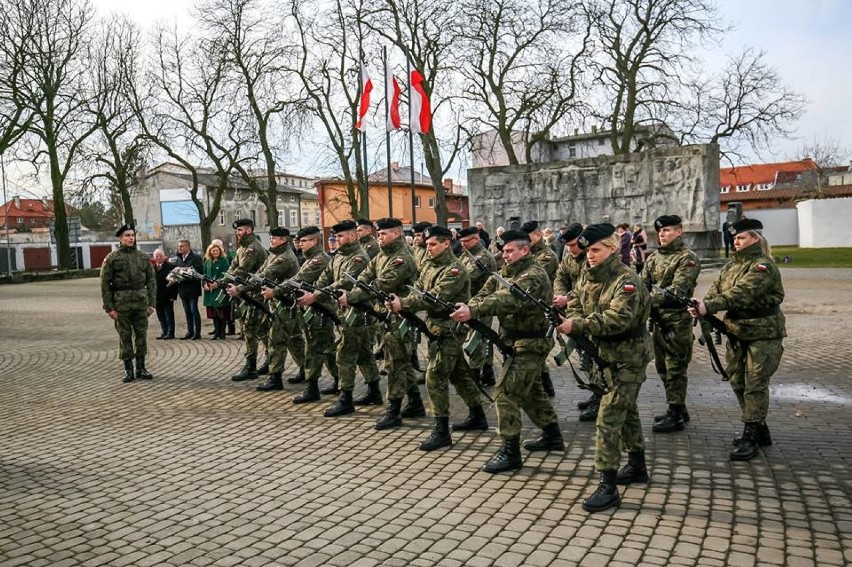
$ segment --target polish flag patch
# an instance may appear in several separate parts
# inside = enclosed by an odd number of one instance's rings
[[[360,264],[364,263],[364,262],[363,258],[359,257],[355,257],[354,260],[355,263]]]
[[[696,266],[696,262],[693,260],[689,260],[687,264],[689,268],[690,267],[694,267]]]
[[[401,265],[404,263],[404,259],[400,257],[398,257],[393,260],[393,264],[397,266]]]
[[[450,274],[454,276],[457,276],[459,273],[459,269],[454,267],[450,269]]]
[[[632,293],[635,291],[635,285],[631,283],[626,283],[623,288],[625,292]]]
[[[768,267],[764,264],[759,264],[755,267],[760,271],[765,272],[768,270]]]

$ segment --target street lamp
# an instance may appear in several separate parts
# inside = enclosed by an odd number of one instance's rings
[[[3,153],[0,153],[0,172],[2,179],[3,198],[6,209],[5,214],[4,227],[6,234],[7,269],[10,279],[12,275],[11,250],[11,242],[8,222],[9,218],[9,203],[7,197],[6,179],[5,170],[4,157]]]

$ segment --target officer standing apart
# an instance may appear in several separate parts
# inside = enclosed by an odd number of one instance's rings
[[[596,365],[593,369],[594,381],[610,389],[602,399],[596,425],[595,467],[600,473],[600,485],[592,495],[583,501],[583,508],[590,512],[605,510],[621,503],[617,484],[648,482],[648,476],[645,464],[643,435],[636,402],[650,356],[646,323],[649,313],[649,296],[637,274],[629,267],[621,263],[618,240],[613,224],[604,223],[586,226],[577,241],[586,252],[589,267],[583,273],[569,296],[567,317],[557,329],[563,334],[584,335],[597,345],[600,357],[607,363],[612,376],[609,380]],[[628,451],[629,462],[618,471],[622,447]]]
[[[449,383],[451,382],[469,408],[469,417],[464,421],[453,426],[457,430],[487,430],[488,426],[477,388],[473,380],[462,350],[465,330],[450,319],[449,314],[413,294],[403,298],[396,297],[386,306],[395,313],[404,310],[411,312],[426,311],[428,330],[438,338],[429,341],[426,381],[436,425],[429,437],[419,445],[420,450],[429,451],[452,445],[449,424]],[[447,228],[439,226],[428,227],[424,235],[426,246],[426,258],[421,266],[417,287],[436,296],[445,301],[453,304],[469,301],[469,277],[467,271],[450,250],[452,235]]]
[[[386,412],[375,424],[377,431],[402,426],[402,399],[408,393],[410,403],[406,409],[409,414],[426,415],[410,361],[411,332],[404,339],[400,334],[401,319],[397,319],[386,327],[381,326],[384,359],[388,375],[388,404]],[[376,222],[381,250],[370,262],[366,269],[360,274],[359,279],[366,283],[371,282],[380,291],[402,297],[408,295],[407,286],[413,284],[417,276],[417,270],[404,239],[401,220],[386,217]],[[351,291],[345,293],[338,301],[344,307],[352,303],[376,303],[376,298],[366,291],[355,286]]]
[[[564,450],[564,443],[558,424],[557,417],[541,385],[541,369],[547,355],[553,347],[555,340],[546,337],[547,321],[543,312],[523,298],[519,298],[491,278],[468,305],[460,304],[451,317],[458,322],[495,315],[499,318],[501,333],[515,353],[504,362],[500,382],[495,386],[495,402],[498,418],[498,433],[502,438],[502,447],[483,468],[484,472],[495,473],[522,468],[523,462],[520,452],[521,410],[544,432],[538,439],[525,442],[523,447],[530,451]],[[503,253],[506,264],[501,270],[501,275],[528,291],[532,295],[547,302],[553,297],[550,279],[531,254],[529,236],[524,231],[508,230],[502,236],[504,243]]]
[[[733,235],[734,249],[731,261],[724,266],[702,301],[689,313],[694,317],[726,311],[724,320],[726,328],[736,339],[727,342],[727,360],[731,386],[741,408],[744,427],[742,437],[736,440],[730,455],[730,460],[749,460],[757,454],[760,446],[772,445],[766,419],[768,412],[770,378],[778,368],[783,351],[783,339],[786,335],[786,320],[779,307],[785,296],[779,271],[772,257],[769,244],[761,232],[763,224],[755,219],[742,219],[731,224],[729,231]]]
[[[232,225],[239,245],[234,258],[225,276],[234,276],[246,278],[260,268],[266,260],[267,254],[260,240],[254,233],[254,222],[246,218],[235,221]],[[239,316],[246,346],[245,361],[243,369],[238,373],[231,377],[231,381],[242,381],[258,378],[257,363],[258,343],[263,332],[264,314],[246,301],[239,308]],[[232,299],[251,292],[229,283],[226,288],[227,293]],[[210,284],[210,289],[216,289],[224,285],[224,281]]]
[[[656,369],[664,385],[668,409],[666,413],[655,418],[652,428],[653,432],[670,432],[682,430],[689,417],[685,404],[688,380],[687,375],[688,366],[692,356],[694,337],[689,314],[681,307],[673,304],[661,293],[653,290],[654,285],[667,289],[682,297],[692,297],[700,271],[699,257],[684,243],[682,221],[678,215],[664,215],[655,220],[654,225],[659,241],[659,249],[650,255],[640,276],[646,288],[651,294],[651,320]]]
[[[152,265],[144,253],[137,250],[135,229],[132,225],[126,224],[119,228],[115,234],[119,241],[119,247],[105,257],[101,271],[101,288],[103,307],[108,316],[114,321],[119,337],[119,354],[124,364],[125,372],[123,382],[131,382],[135,379],[152,379],[153,377],[146,368],[148,317],[155,311],[156,293],[156,276]],[[135,356],[136,371],[134,376],[133,360]]]
[[[484,266],[485,270],[478,267],[476,262],[467,254],[461,254],[460,259],[470,275],[471,285],[471,295],[475,296],[483,288],[491,273],[496,270],[496,264],[492,255],[483,245],[481,241],[481,232],[476,226],[463,229],[459,232],[459,237],[462,247]],[[480,338],[473,352],[469,355],[468,360],[475,379],[485,386],[492,386],[496,383],[493,368],[493,349],[484,338]],[[490,327],[492,321],[490,316],[481,319],[483,323]],[[467,340],[472,340],[476,331],[469,331]]]
[[[538,221],[533,220],[525,222],[521,227],[521,230],[529,235],[531,246],[531,253],[535,260],[546,272],[551,283],[553,283],[559,266],[559,262],[555,252],[544,239],[542,231]],[[542,362],[541,375],[541,379],[544,390],[548,397],[552,398],[555,397],[555,391],[549,371],[546,364],[546,357]],[[552,298],[547,298],[547,301],[552,301]]]
[[[372,336],[366,314],[357,308],[347,311],[341,306],[339,312],[342,323],[340,330],[341,336],[337,346],[336,358],[340,383],[340,395],[337,401],[323,413],[325,417],[335,417],[353,413],[356,405],[382,405],[383,401],[379,385],[379,375],[372,349]],[[368,266],[369,258],[357,240],[356,225],[354,221],[346,220],[334,225],[332,230],[336,237],[339,247],[323,273],[319,277],[316,283],[317,287],[333,290],[349,291],[353,284],[345,277],[345,273],[355,278]],[[362,397],[353,401],[353,394],[356,373],[359,367],[364,377],[368,392]],[[322,297],[316,293],[306,293],[298,301],[300,305],[307,307],[319,300],[327,301],[327,297]]]
[[[293,398],[293,403],[299,404],[320,401],[320,394],[338,394],[338,369],[335,357],[335,347],[334,324],[331,318],[319,312],[316,308],[310,307],[303,315],[305,335],[305,370],[307,385],[302,393]],[[304,263],[292,280],[314,284],[332,259],[322,248],[322,231],[317,226],[308,226],[297,232],[297,240],[304,257]],[[333,386],[321,392],[318,384],[324,363],[328,369],[333,379]],[[282,291],[278,290],[277,295],[282,297]]]
[[[299,370],[296,376],[287,381],[291,383],[301,383],[305,381],[304,361],[305,351],[305,343],[302,331],[301,311],[293,300],[288,298],[276,298],[276,288],[264,287],[261,293],[273,315],[269,323],[268,342],[269,377],[265,383],[256,387],[256,391],[271,391],[283,389],[282,375],[285,365],[288,349]],[[257,274],[278,284],[295,275],[299,269],[298,261],[289,240],[290,234],[287,228],[277,227],[270,230],[270,247],[268,257]]]

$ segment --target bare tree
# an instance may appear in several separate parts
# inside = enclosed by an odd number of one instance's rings
[[[33,28],[29,25],[29,10],[27,4],[13,0],[1,0],[0,5],[0,157],[27,132],[32,120],[32,106],[41,103],[37,100],[27,104],[22,95],[21,90],[24,70],[28,63],[28,50],[32,43]]]
[[[464,96],[475,104],[474,122],[495,132],[510,164],[519,164],[516,146],[521,143],[526,163],[532,162],[531,152],[536,142],[549,138],[555,126],[568,120],[570,112],[579,106],[580,74],[590,42],[591,26],[578,4],[565,0],[466,0],[461,7],[467,18],[467,24],[463,29],[463,53],[461,73],[465,80]]]
[[[812,160],[822,169],[828,169],[849,164],[852,155],[852,151],[847,147],[843,147],[839,139],[825,134],[821,137],[815,136],[811,139],[802,143],[795,156],[791,156],[789,159],[803,160],[808,158]]]

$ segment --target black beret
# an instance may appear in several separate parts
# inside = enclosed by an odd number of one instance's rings
[[[400,227],[402,226],[402,222],[398,219],[394,218],[383,218],[375,221],[375,226],[377,230],[385,230]]]
[[[598,224],[592,224],[588,226],[583,230],[578,239],[578,244],[581,249],[586,249],[591,245],[600,241],[614,234],[615,232],[615,227],[610,223],[602,223]]]
[[[758,230],[763,230],[763,225],[759,220],[755,219],[744,218],[729,225],[728,230],[730,234],[735,235],[742,232]]]
[[[296,237],[298,239],[320,233],[321,232],[319,228],[315,226],[308,226],[303,228],[297,232]]]
[[[531,220],[522,224],[521,229],[524,232],[528,234],[533,232],[539,229],[539,222],[535,220]],[[504,239],[505,242],[505,236]]]
[[[333,234],[354,230],[357,226],[355,222],[351,220],[346,220],[332,226],[331,230]]]
[[[412,225],[412,232],[417,233],[422,233],[428,228],[432,226],[432,223],[426,221],[422,221]]]
[[[433,237],[440,237],[448,239],[452,239],[452,233],[449,229],[442,226],[429,226],[424,232],[426,233],[424,235],[426,239]]]
[[[270,230],[270,236],[283,237],[289,237],[290,233],[288,229],[283,227],[277,227]]]
[[[135,231],[135,227],[132,225],[127,223],[118,228],[115,234],[116,237],[121,237],[123,233],[130,230]]]
[[[233,229],[235,230],[240,227],[249,227],[254,228],[254,223],[251,219],[245,218],[235,220],[232,224]]]
[[[681,217],[674,215],[664,215],[657,218],[654,223],[655,230],[658,231],[663,228],[666,227],[681,225],[682,221]]]
[[[503,232],[500,238],[504,245],[511,242],[520,240],[523,241],[530,242],[530,238],[529,233],[522,230],[507,230]]]
[[[560,240],[565,243],[570,242],[578,238],[582,232],[583,228],[582,224],[576,222],[568,225],[568,227],[563,230],[560,235]]]
[[[479,229],[475,226],[470,226],[461,230],[457,232],[460,239],[461,238],[479,234]]]
[[[363,218],[358,218],[356,222],[356,226],[369,226],[372,228],[373,224],[370,220]]]

